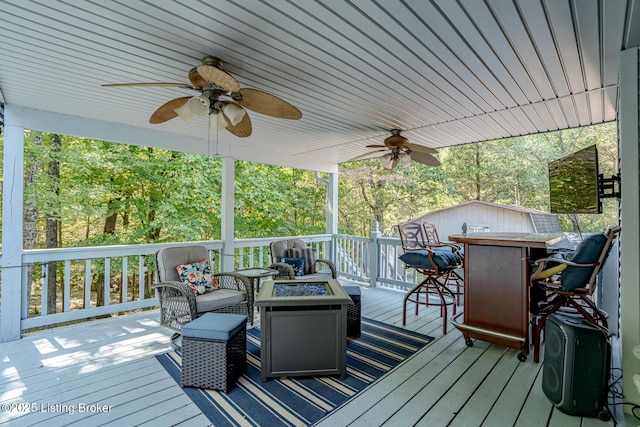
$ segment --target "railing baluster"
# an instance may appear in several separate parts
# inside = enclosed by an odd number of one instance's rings
[[[27,265],[23,265],[21,274],[22,286],[21,286],[23,297],[21,303],[22,308],[21,313],[28,318],[29,314],[30,302],[28,298],[27,287],[27,280],[30,279],[32,283],[31,282],[32,291],[33,293],[33,277],[28,278],[30,265],[26,264]],[[33,265],[31,265],[31,269],[33,270]]]
[[[124,256],[122,259],[122,273],[121,278],[122,276],[121,293],[121,302],[123,303],[128,301],[128,257]]]
[[[139,295],[138,297],[140,302],[144,299],[147,270],[145,259],[145,255],[139,255],[139,280],[138,278],[139,286]]]
[[[91,306],[91,259],[85,259],[85,284],[84,282],[85,289],[84,296],[85,299],[84,308],[88,310]]]
[[[111,258],[105,258],[104,269],[104,306],[110,306],[110,276],[111,278],[110,264]]]
[[[63,312],[66,312],[70,311],[70,293],[71,295],[70,280],[71,277],[70,272],[70,260],[65,260],[64,265],[64,273],[63,296]]]
[[[40,309],[41,316],[48,315],[48,306],[47,302],[48,298],[48,263],[44,262],[46,263],[42,263],[42,278],[40,283],[41,289],[41,311]]]
[[[241,269],[245,268],[244,265],[244,248],[239,248],[238,251],[238,265],[239,269]]]

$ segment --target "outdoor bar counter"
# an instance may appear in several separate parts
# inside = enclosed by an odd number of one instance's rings
[[[464,244],[465,255],[464,282],[464,311],[452,319],[452,323],[463,333],[467,345],[471,346],[474,338],[522,350],[517,357],[522,361],[526,360],[529,344],[530,303],[536,300],[536,296],[531,294],[529,283],[532,261],[545,257],[548,247],[563,239],[563,234],[479,232],[449,235],[449,241]]]

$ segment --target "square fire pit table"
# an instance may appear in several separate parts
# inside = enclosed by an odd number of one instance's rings
[[[347,306],[352,301],[337,280],[274,280],[264,281],[254,304],[260,308],[261,328],[261,378],[263,382],[272,377],[340,375],[342,379],[346,376]]]

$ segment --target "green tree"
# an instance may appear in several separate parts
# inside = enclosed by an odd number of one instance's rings
[[[273,236],[272,237],[325,233],[325,199],[326,187],[324,183],[318,180],[312,172],[248,162],[236,162],[236,200],[235,213],[236,238],[243,238]]]
[[[596,144],[599,151],[600,172],[607,176],[614,174],[617,168],[617,136],[615,122],[600,125],[558,131],[507,139],[450,147],[440,150],[441,166],[455,183],[456,194],[455,203],[460,203],[471,200],[479,200],[521,206],[549,212],[548,163],[591,145]],[[604,200],[604,215],[558,215],[566,231],[602,231],[609,225],[616,222],[617,214],[616,200]]]
[[[440,168],[427,166],[414,162],[407,167],[397,167],[391,170],[384,170],[378,160],[367,160],[340,165],[339,211],[341,232],[367,236],[371,232],[373,221],[377,221],[383,234],[391,234],[393,226],[414,216],[420,215],[429,209],[439,206],[442,201],[447,199],[451,191],[451,187],[446,175]]]
[[[221,162],[219,158],[63,136],[61,140],[59,183],[54,185],[42,167],[29,179],[32,183],[25,190],[25,214],[36,212],[34,247],[45,247],[45,211],[59,219],[58,243],[62,246],[120,244],[217,239],[220,235]],[[548,210],[547,163],[593,143],[599,148],[601,172],[606,175],[614,174],[617,155],[615,123],[603,125],[439,149],[440,167],[429,167],[413,162],[409,167],[384,170],[376,159],[340,165],[339,196],[339,230],[343,233],[369,235],[374,220],[379,222],[384,234],[390,234],[393,225],[414,218],[432,210],[475,199]],[[236,165],[236,238],[242,238],[322,233],[325,229],[325,184],[312,172],[240,161]],[[605,208],[614,214],[579,216],[576,222],[561,214],[561,220],[568,230],[579,224],[586,230],[600,229],[615,220],[615,200],[605,200]],[[48,146],[38,147],[28,132],[26,144],[27,158],[27,165],[46,164],[53,154]]]

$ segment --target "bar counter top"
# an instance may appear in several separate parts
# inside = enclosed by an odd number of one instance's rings
[[[456,243],[484,245],[501,246],[520,246],[534,248],[545,248],[562,240],[565,235],[554,233],[528,233],[506,232],[478,232],[476,233],[466,233],[449,235],[448,239]]]

